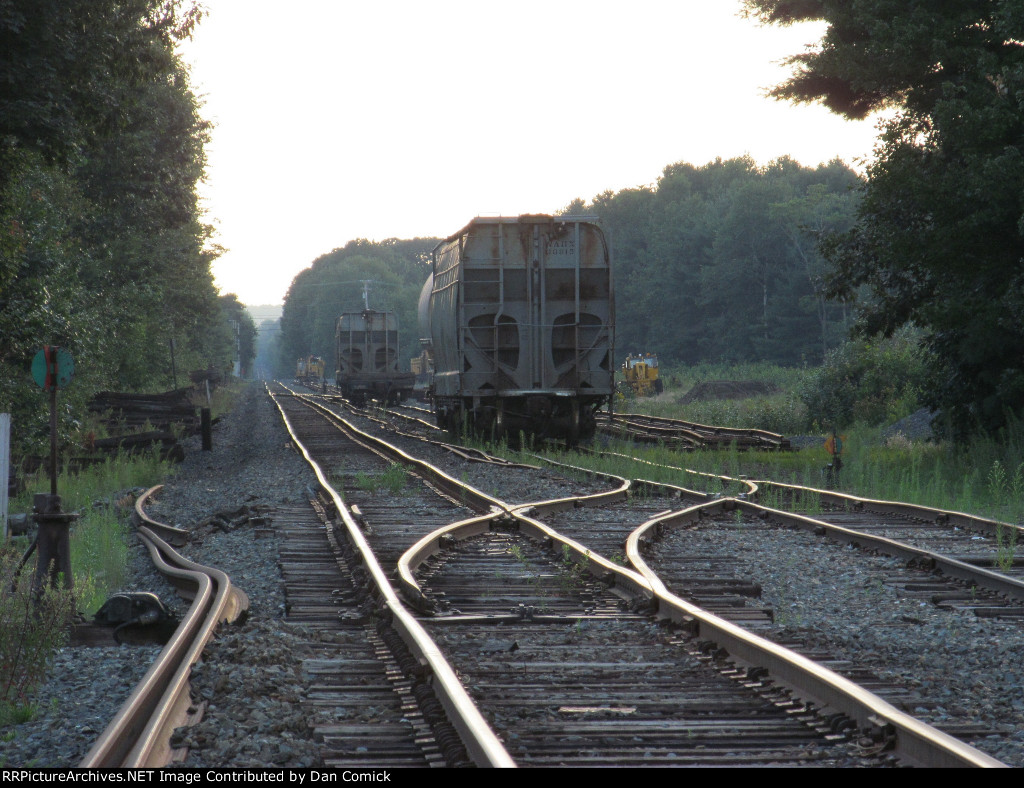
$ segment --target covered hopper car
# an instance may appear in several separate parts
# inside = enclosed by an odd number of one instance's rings
[[[516,217],[477,218],[433,249],[432,271],[420,296],[421,337],[434,362],[431,396],[438,425],[456,431],[466,425],[480,433],[516,441],[521,432],[536,438],[565,439],[569,444],[594,435],[596,410],[610,401],[614,391],[613,345],[614,305],[609,249],[602,231],[592,218],[527,215]]]
[[[336,384],[344,397],[359,403],[371,398],[394,404],[411,395],[416,376],[410,372],[400,372],[398,368],[398,331],[397,318],[393,312],[365,309],[359,312],[346,312],[339,317],[336,326],[336,339],[337,359]]]

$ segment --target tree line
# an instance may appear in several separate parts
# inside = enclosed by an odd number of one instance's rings
[[[855,306],[860,336],[892,335],[906,325],[921,330],[931,384],[922,392],[925,402],[943,413],[952,435],[963,439],[977,429],[994,432],[1017,423],[1024,413],[1024,49],[1024,6],[1017,0],[960,0],[953,2],[866,0],[852,4],[843,0],[745,0],[748,15],[766,24],[786,25],[804,21],[826,22],[826,32],[820,46],[791,56],[792,76],[773,90],[779,100],[821,103],[846,118],[862,118],[884,108],[874,159],[869,166],[852,228],[830,237],[822,248],[831,266],[826,294]]]
[[[210,125],[203,120],[185,68],[174,50],[175,43],[191,33],[202,12],[187,0],[5,0],[0,6],[0,411],[14,413],[16,447],[32,448],[46,431],[46,401],[27,373],[32,357],[44,345],[62,345],[75,358],[75,381],[62,395],[62,424],[65,428],[82,417],[84,400],[99,389],[156,390],[173,385],[172,352],[178,372],[199,368],[230,369],[237,348],[252,344],[256,328],[234,295],[218,296],[210,269],[217,252],[198,205],[196,187],[203,174]]]
[[[298,359],[311,355],[325,359],[327,376],[332,379],[336,368],[335,333],[337,320],[344,312],[360,312],[367,306],[372,309],[397,313],[401,357],[406,360],[420,354],[417,308],[420,291],[430,271],[430,252],[440,239],[417,238],[408,240],[390,239],[380,242],[359,239],[319,257],[293,279],[285,298],[280,325],[281,329],[274,373],[277,377],[293,377]]]
[[[826,301],[824,290],[826,262],[817,249],[818,238],[831,231],[847,229],[852,223],[860,178],[840,161],[809,168],[785,158],[761,168],[747,157],[697,166],[681,162],[668,166],[655,186],[601,193],[589,202],[576,199],[559,213],[596,216],[606,233],[612,254],[616,300],[616,344],[620,357],[631,351],[652,351],[668,362],[768,360],[780,364],[820,364],[828,350],[842,342],[852,320],[844,306]],[[321,257],[294,279],[284,304],[278,374],[292,375],[297,358],[312,354],[324,357],[330,373],[334,368],[334,325],[341,312],[362,310],[364,282],[370,281],[370,307],[398,312],[403,358],[419,355],[417,301],[429,270],[430,252],[440,238],[372,242],[360,239]]]
[[[675,361],[764,359],[788,364],[828,362],[850,328],[863,342],[900,335],[918,338],[926,383],[919,392],[923,403],[942,413],[948,434],[963,440],[979,429],[991,433],[1016,425],[1024,414],[1024,50],[1024,8],[1018,0],[963,0],[957,3],[823,0],[744,0],[747,16],[768,25],[820,20],[827,26],[821,44],[791,56],[792,76],[772,91],[779,100],[820,103],[847,118],[862,118],[884,109],[874,156],[861,179],[838,161],[810,170],[784,158],[761,169],[744,159],[668,166],[657,184],[572,202],[566,212],[598,214],[608,228],[616,265],[618,347],[621,352],[647,349]]]
[[[784,365],[821,364],[827,352],[844,340],[851,318],[844,306],[828,301],[825,294],[826,263],[817,248],[820,237],[850,227],[857,202],[858,175],[838,160],[812,169],[785,157],[762,167],[746,157],[697,165],[681,162],[667,166],[656,185],[600,194],[591,201],[574,200],[563,212],[597,215],[610,239],[615,270],[617,324],[616,344],[621,352],[652,352],[675,363],[767,361]]]

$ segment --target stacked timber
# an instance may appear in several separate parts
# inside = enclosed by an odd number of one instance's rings
[[[181,425],[189,434],[199,430],[200,421],[196,406],[191,402],[192,388],[183,388],[159,394],[144,394],[101,392],[94,396],[88,407],[89,411],[100,415],[105,426],[112,430],[136,430],[149,426],[159,430],[169,431],[172,425]]]
[[[197,394],[194,388],[185,388],[158,394],[139,394],[104,392],[95,395],[88,405],[89,412],[96,414],[108,437],[99,437],[90,432],[82,438],[77,456],[59,456],[58,461],[59,469],[75,472],[91,465],[105,462],[111,455],[158,451],[161,459],[177,462],[184,460],[185,450],[179,442],[181,438],[199,433],[201,426],[199,409],[190,399]],[[11,464],[8,485],[9,499],[24,491],[24,477],[48,468],[48,457],[24,454]]]
[[[120,452],[130,453],[147,450],[159,446],[161,457],[177,461],[184,459],[184,451],[178,443],[179,436],[198,433],[201,423],[198,409],[191,400],[194,389],[184,388],[158,394],[143,394],[108,392],[98,393],[89,403],[88,410],[99,415],[102,423],[114,436],[89,439],[84,447],[88,451],[106,454]]]

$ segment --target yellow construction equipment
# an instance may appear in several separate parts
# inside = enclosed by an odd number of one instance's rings
[[[646,353],[634,355],[628,355],[621,369],[623,377],[622,388],[634,396],[641,397],[655,396],[663,391],[663,383],[659,378],[658,359],[656,354]]]

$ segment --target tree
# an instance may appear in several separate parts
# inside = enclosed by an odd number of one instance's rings
[[[297,359],[310,355],[318,355],[326,361],[328,377],[332,376],[336,367],[335,330],[337,319],[344,312],[360,311],[365,307],[363,282],[369,282],[369,308],[396,313],[398,319],[400,352],[404,360],[420,353],[417,307],[420,292],[429,272],[429,254],[439,240],[417,238],[408,240],[388,239],[379,243],[359,239],[320,257],[294,278],[284,299],[276,374],[280,376],[294,375]]]
[[[226,294],[219,297],[220,306],[230,339],[230,343],[234,348],[233,360],[238,362],[240,377],[251,377],[256,356],[256,343],[257,329],[253,319],[235,294]]]
[[[824,20],[829,26],[819,49],[792,57],[793,76],[773,91],[776,97],[798,101],[819,101],[844,116],[857,119],[886,106],[897,110],[884,124],[853,229],[830,239],[823,249],[834,268],[827,287],[834,297],[853,299],[858,288],[866,287],[871,296],[858,302],[860,333],[890,335],[907,323],[922,327],[934,381],[924,392],[927,404],[944,411],[956,437],[963,437],[978,426],[994,431],[1024,412],[1024,92],[1024,8],[1009,0],[960,0],[951,3],[920,0],[867,0],[853,4],[839,0],[747,0],[747,11],[764,22],[784,24],[811,19]]]
[[[822,303],[824,259],[818,254],[812,235],[828,229],[848,229],[858,177],[839,161],[809,169],[785,157],[762,168],[748,157],[697,165],[681,162],[666,167],[654,190],[647,187],[597,195],[587,211],[601,219],[611,246],[616,283],[616,346],[619,353],[654,351],[663,361],[693,363],[708,360],[768,360],[789,365],[822,360],[827,349],[835,345],[843,310]]]
[[[202,221],[195,188],[203,173],[208,128],[173,45],[190,31],[201,14],[191,0],[0,0],[0,232],[0,410],[13,412],[25,432],[15,436],[16,444],[29,445],[39,424],[46,424],[41,400],[26,383],[28,361],[43,343],[67,348],[76,360],[76,379],[62,411],[66,426],[82,416],[89,393],[101,388],[157,388],[171,383],[169,339],[175,340],[178,366],[187,370],[231,359],[235,338],[225,330],[210,267],[218,251],[208,245],[211,231]]]

